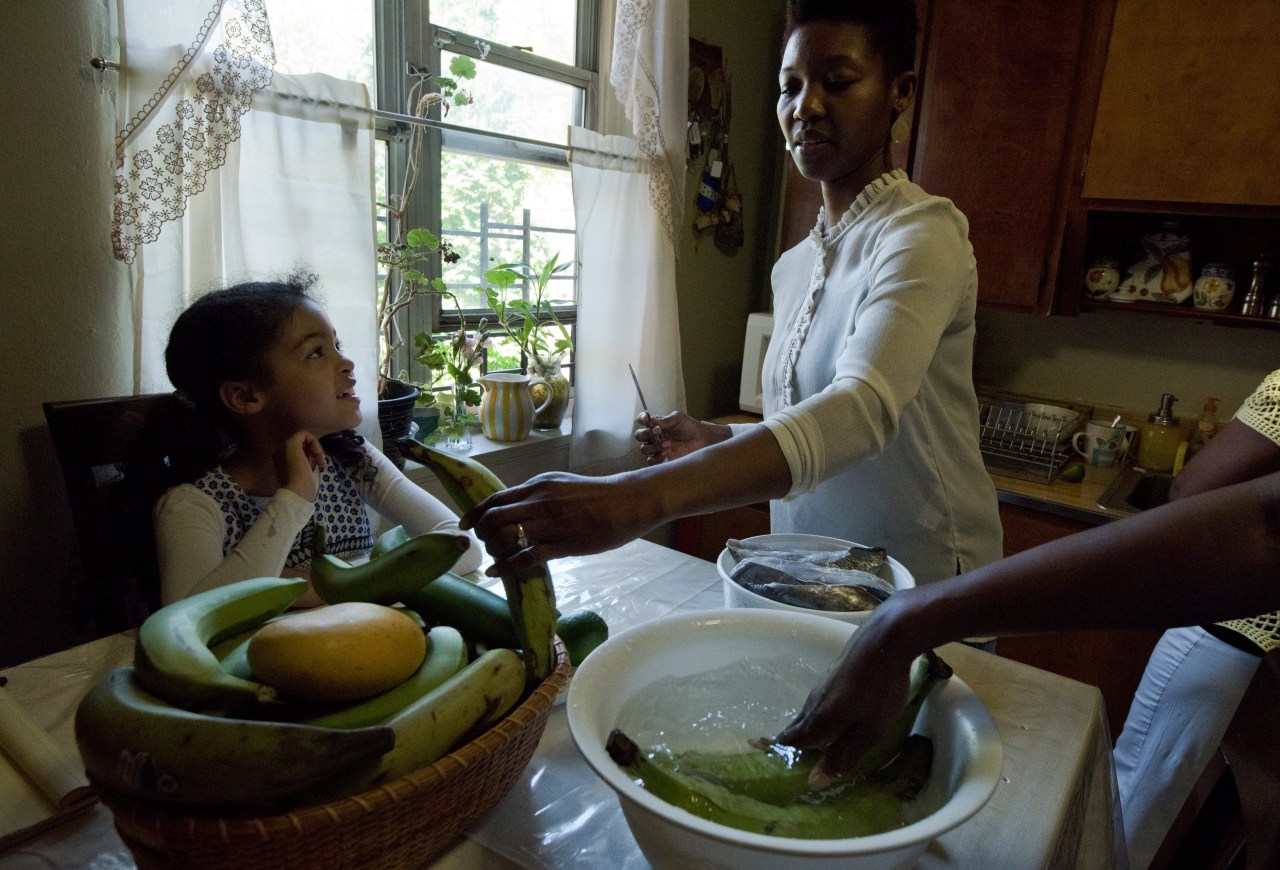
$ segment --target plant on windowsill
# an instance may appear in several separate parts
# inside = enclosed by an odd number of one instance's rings
[[[403,460],[393,445],[408,433],[415,404],[424,403],[427,392],[404,375],[393,377],[394,358],[405,342],[399,316],[416,300],[429,295],[450,296],[442,279],[429,276],[437,255],[445,262],[455,262],[459,257],[449,244],[427,229],[407,227],[405,217],[418,178],[425,127],[420,124],[411,124],[409,133],[408,160],[401,193],[389,197],[390,203],[378,203],[388,214],[388,241],[377,245],[376,258],[384,277],[378,294],[377,323],[379,338],[379,360],[378,379],[379,419],[385,452],[392,461],[402,468]],[[467,56],[456,56],[450,63],[451,76],[421,74],[410,91],[408,113],[419,119],[426,119],[432,108],[438,105],[446,116],[450,107],[470,105],[474,98],[460,83],[476,76],[475,62]],[[433,78],[436,91],[423,93],[426,83]]]
[[[546,382],[531,385],[534,405],[543,409],[534,415],[533,428],[541,430],[559,429],[568,406],[570,386],[562,371],[563,356],[573,348],[569,330],[559,319],[545,295],[550,279],[573,265],[573,261],[558,263],[558,253],[540,267],[524,263],[502,264],[485,272],[484,279],[492,287],[486,288],[487,304],[494,315],[496,324],[519,348],[526,361],[529,375]],[[509,287],[523,281],[532,282],[532,298],[507,298]],[[552,398],[544,407],[548,390]]]
[[[456,331],[440,334],[421,332],[415,335],[416,361],[427,372],[418,404],[438,407],[440,411],[439,425],[426,437],[431,443],[442,442],[445,448],[460,452],[470,449],[472,442],[469,426],[479,426],[479,418],[469,410],[480,403],[482,396],[474,373],[483,352],[491,342],[484,319],[474,333],[467,332],[456,297],[445,290],[444,294],[455,304],[460,325]],[[437,383],[447,383],[446,389],[438,391],[434,389]]]

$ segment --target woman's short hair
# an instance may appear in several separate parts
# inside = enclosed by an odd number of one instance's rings
[[[788,0],[783,35],[783,46],[797,27],[817,22],[834,22],[860,25],[867,29],[872,48],[880,54],[884,62],[885,73],[891,78],[914,69],[915,63],[917,24],[915,0]]]

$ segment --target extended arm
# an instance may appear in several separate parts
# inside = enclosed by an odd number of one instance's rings
[[[612,476],[594,478],[555,472],[542,474],[490,497],[463,517],[462,528],[473,528],[493,556],[505,559],[491,568],[490,573],[515,572],[528,565],[564,556],[603,552],[641,536],[661,524],[685,516],[781,497],[790,490],[790,471],[774,436],[763,426],[702,449],[680,459]],[[530,547],[521,551],[517,541],[517,527],[522,525]]]
[[[1280,607],[1280,477],[1279,473],[1183,499],[1135,516],[1045,544],[945,582],[904,590],[892,597],[858,630],[828,679],[812,693],[799,717],[777,737],[782,742],[825,748],[820,776],[846,770],[886,729],[905,699],[908,665],[915,656],[941,644],[974,635],[1013,635],[1053,631],[1178,626],[1266,612]]]

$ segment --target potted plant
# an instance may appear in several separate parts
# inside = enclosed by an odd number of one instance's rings
[[[558,263],[558,253],[540,267],[524,263],[502,264],[485,272],[484,279],[492,287],[486,288],[487,304],[494,315],[496,324],[520,349],[530,375],[546,381],[549,387],[536,384],[531,387],[535,405],[540,407],[547,398],[546,390],[550,389],[552,399],[534,418],[533,427],[537,429],[559,429],[567,409],[570,390],[569,382],[562,372],[563,358],[573,347],[568,328],[559,320],[551,303],[545,298],[547,287],[552,277],[570,268],[574,261]],[[531,282],[533,291],[531,298],[507,298],[508,289],[518,282]]]
[[[388,212],[388,239],[377,247],[376,258],[384,276],[378,295],[379,364],[378,377],[379,419],[386,454],[398,465],[403,467],[403,460],[394,447],[395,441],[408,434],[413,408],[427,398],[421,386],[393,373],[395,354],[405,344],[399,316],[416,300],[428,295],[450,296],[444,281],[429,276],[436,256],[453,263],[458,257],[449,244],[427,229],[407,227],[405,217],[418,177],[424,132],[424,125],[416,124],[410,126],[407,167],[400,193],[389,197],[390,202],[377,204]],[[450,62],[451,76],[421,74],[409,94],[409,114],[424,120],[433,107],[439,106],[446,116],[451,106],[472,104],[474,98],[459,82],[475,78],[475,62],[467,56],[456,56]],[[426,83],[433,78],[437,90],[423,93]]]

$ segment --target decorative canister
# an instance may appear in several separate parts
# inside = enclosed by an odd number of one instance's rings
[[[533,420],[533,428],[539,430],[552,430],[559,429],[566,414],[570,395],[570,383],[562,370],[563,354],[553,354],[545,356],[536,354],[529,356],[528,369],[531,376],[531,392],[535,403],[538,407]]]
[[[1104,298],[1117,289],[1120,279],[1120,261],[1114,258],[1106,257],[1100,257],[1095,259],[1085,274],[1084,283],[1089,298]]]
[[[1177,221],[1161,222],[1158,231],[1142,238],[1143,258],[1129,268],[1116,289],[1107,295],[1110,301],[1143,301],[1179,303],[1189,300],[1192,294],[1190,239],[1179,231]]]
[[[1234,270],[1222,263],[1207,263],[1203,269],[1193,288],[1193,302],[1197,309],[1216,311],[1222,311],[1229,305],[1235,293]]]
[[[508,442],[524,440],[529,435],[536,411],[534,407],[530,386],[533,382],[527,375],[516,373],[495,373],[481,376],[478,380],[485,389],[480,409],[481,428],[485,435],[493,441]],[[544,380],[538,379],[537,383],[545,384]]]

